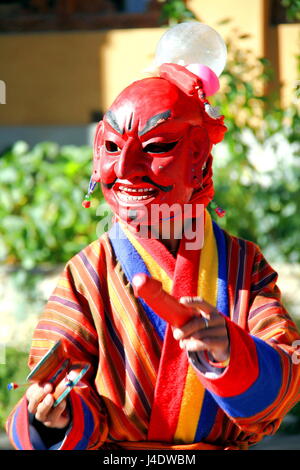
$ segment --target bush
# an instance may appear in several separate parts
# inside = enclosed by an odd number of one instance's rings
[[[224,116],[228,131],[222,144],[218,144],[213,150],[215,194],[216,201],[226,210],[226,217],[217,220],[219,224],[233,234],[253,241],[259,244],[270,261],[300,262],[300,247],[298,241],[300,222],[298,215],[300,208],[300,190],[298,182],[300,175],[300,146],[299,142],[300,126],[299,104],[296,104],[300,89],[295,89],[295,100],[286,110],[280,106],[278,93],[267,94],[266,90],[273,77],[273,72],[267,59],[262,57],[258,58],[249,50],[238,46],[250,36],[232,28],[229,36],[225,39],[228,52],[227,65],[220,78],[221,88],[218,94],[210,99],[212,104],[219,107]],[[161,0],[163,19],[171,25],[192,19],[198,19],[182,0]],[[299,0],[281,0],[290,18],[297,19],[295,14],[299,9]],[[230,19],[225,19],[218,26],[229,23]],[[213,209],[211,214],[216,218]]]
[[[300,189],[299,185],[300,169],[300,145],[299,141],[300,123],[299,109],[296,102],[300,90],[295,89],[295,102],[285,109],[280,107],[278,97],[265,94],[266,86],[272,78],[272,71],[267,60],[262,58],[256,59],[250,51],[235,48],[235,44],[247,37],[233,30],[230,40],[227,40],[228,62],[221,79],[222,83],[221,91],[212,100],[213,104],[219,106],[228,128],[224,141],[213,149],[214,159],[214,178],[216,193],[216,200],[227,212],[226,217],[217,220],[221,226],[234,234],[253,241],[259,244],[269,259],[273,261],[300,262],[300,247],[298,241],[298,235],[300,228],[299,212],[300,208]]]
[[[95,211],[84,209],[81,203],[87,191],[91,171],[92,151],[90,147],[60,146],[52,142],[45,142],[35,145],[31,150],[25,142],[17,142],[13,147],[9,149],[0,156],[0,217],[1,221],[0,236],[0,260],[7,264],[17,265],[26,270],[30,270],[42,264],[64,263],[77,252],[97,237],[96,232],[97,221]],[[94,199],[93,206],[102,199],[102,195],[98,191],[98,199]]]
[[[21,352],[13,348],[6,348],[6,364],[0,364],[0,431],[3,427],[8,415],[20,398],[24,395],[24,388],[20,388],[10,392],[7,388],[8,383],[13,382],[21,383],[25,382],[26,376],[28,375],[29,371],[27,364],[28,354],[24,352]]]

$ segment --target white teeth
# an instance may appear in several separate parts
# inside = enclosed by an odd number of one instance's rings
[[[134,201],[139,201],[151,198],[152,197],[155,190],[155,188],[133,188],[126,186],[120,185],[117,189],[118,198],[123,201],[125,202]],[[133,193],[139,193],[139,195],[133,195]],[[144,195],[140,194],[144,192]]]
[[[145,188],[135,189],[127,187],[121,186],[119,186],[118,190],[120,191],[124,191],[129,193],[134,192],[145,192],[154,191],[154,189],[152,188]]]
[[[149,195],[141,196],[135,196],[129,195],[119,192],[118,191],[118,196],[121,200],[126,201],[137,201],[147,199],[149,198]]]

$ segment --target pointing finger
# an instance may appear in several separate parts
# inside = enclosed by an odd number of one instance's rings
[[[207,318],[209,318],[211,314],[216,313],[218,313],[217,309],[209,303],[202,298],[200,297],[181,297],[180,299],[180,303],[181,303],[188,306],[193,307],[199,311],[200,310],[202,315],[206,317]]]

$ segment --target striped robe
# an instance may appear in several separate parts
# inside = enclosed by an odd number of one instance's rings
[[[210,251],[178,253],[176,261],[158,240],[142,242],[116,224],[110,234],[106,234],[88,246],[68,262],[35,330],[28,365],[33,367],[53,344],[62,336],[66,342],[68,355],[72,360],[88,362],[91,366],[84,380],[89,386],[73,388],[69,399],[72,412],[72,425],[62,442],[51,448],[56,449],[98,449],[112,443],[127,448],[155,448],[173,446],[181,448],[244,448],[277,431],[283,417],[299,399],[300,368],[293,359],[296,349],[292,343],[300,338],[295,325],[282,305],[276,282],[277,276],[254,243],[228,235],[207,217],[204,247],[210,245]],[[172,336],[171,328],[141,300],[134,297],[130,281],[136,272],[145,272],[162,281],[165,289],[176,296],[201,294],[225,315],[230,341],[230,362],[224,372],[214,377],[197,368],[191,354],[189,359]],[[34,449],[29,430],[26,397],[13,410],[7,422],[7,431],[14,446],[18,449]]]

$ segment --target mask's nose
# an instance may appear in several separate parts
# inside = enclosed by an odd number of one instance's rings
[[[118,179],[132,179],[133,177],[145,175],[147,169],[146,156],[143,151],[141,144],[133,138],[129,138],[123,148],[117,161],[115,165],[115,173]]]

